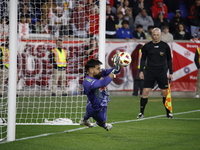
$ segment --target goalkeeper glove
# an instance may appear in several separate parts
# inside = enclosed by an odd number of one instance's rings
[[[114,60],[114,68],[112,72],[114,74],[118,74],[121,70],[121,66],[119,65],[120,57],[118,56],[113,56],[116,57],[112,60]]]

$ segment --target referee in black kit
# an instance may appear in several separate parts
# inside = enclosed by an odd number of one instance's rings
[[[167,93],[168,84],[173,78],[172,74],[173,74],[172,66],[172,62],[171,51],[169,45],[161,40],[161,30],[158,28],[154,28],[152,31],[152,41],[149,42],[145,44],[142,48],[142,56],[140,64],[140,71],[139,75],[140,79],[144,79],[144,83],[142,96],[140,100],[140,112],[137,117],[138,118],[142,118],[144,117],[144,113],[145,107],[148,101],[148,96],[150,91],[153,86],[154,88],[154,83],[157,82],[159,87],[161,90],[161,94],[163,98],[163,103],[164,105],[166,99]],[[173,118],[173,117],[169,110],[166,107],[166,117],[169,118]],[[144,66],[145,68],[145,75],[143,72]],[[168,69],[169,71],[169,76],[168,73]]]

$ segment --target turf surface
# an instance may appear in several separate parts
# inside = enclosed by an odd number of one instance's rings
[[[94,150],[136,150],[200,150],[200,99],[190,98],[173,98],[173,109],[174,119],[167,119],[165,116],[165,110],[162,104],[161,98],[150,97],[145,112],[145,119],[136,119],[136,117],[139,112],[139,97],[134,97],[128,96],[126,97],[111,97],[108,110],[108,122],[113,124],[113,129],[109,131],[99,127],[90,128],[74,125],[75,126],[41,125],[20,125],[16,126],[16,141],[10,142],[0,143],[0,150],[82,150],[80,149]]]

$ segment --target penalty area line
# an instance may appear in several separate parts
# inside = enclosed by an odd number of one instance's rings
[[[47,133],[39,135],[27,137],[22,138],[14,140],[16,141],[20,141],[30,139],[36,138],[43,137],[51,135],[58,134],[68,133],[80,130],[86,129],[89,127],[80,127],[80,128],[68,130],[59,132],[51,133]],[[120,121],[110,123],[112,124],[124,123],[128,122],[141,121],[145,120],[158,118],[160,117],[167,116],[165,115],[160,115],[156,116],[152,116],[152,117],[137,119],[131,120]],[[183,112],[175,113],[172,115],[179,115],[191,113],[198,112],[200,112],[200,110],[194,110],[192,111]],[[0,143],[0,144],[13,142],[15,141],[3,141],[1,142]]]

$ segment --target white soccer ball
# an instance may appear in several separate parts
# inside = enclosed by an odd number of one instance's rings
[[[119,65],[122,67],[125,67],[129,65],[131,63],[132,59],[129,53],[125,52],[121,52],[117,55],[120,57]]]

